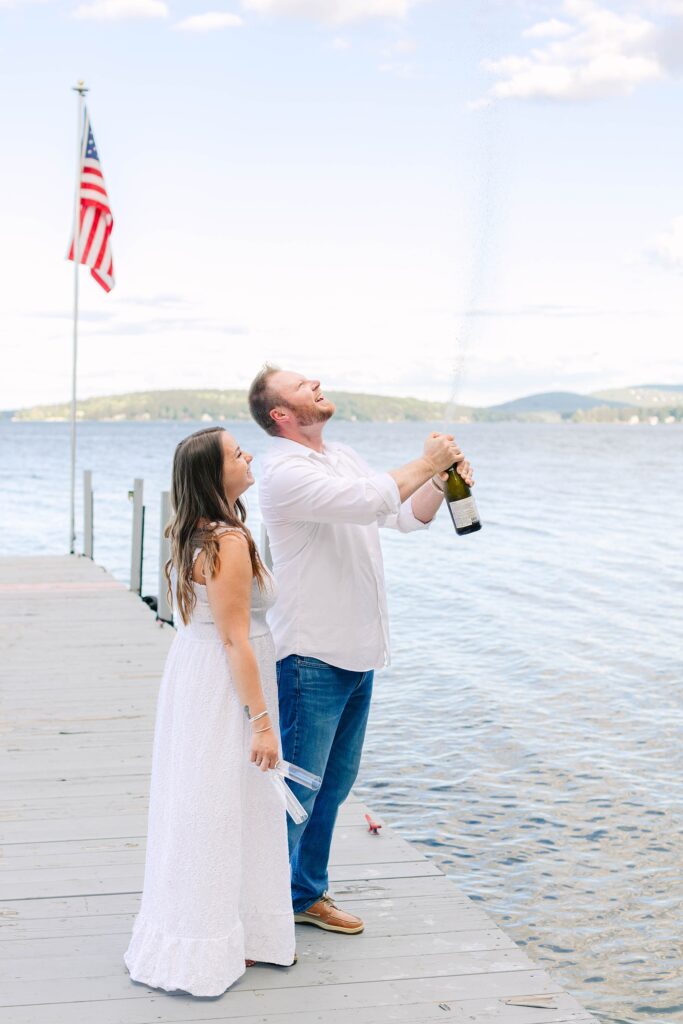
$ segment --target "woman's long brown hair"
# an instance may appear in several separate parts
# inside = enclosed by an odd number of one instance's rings
[[[196,601],[196,595],[192,583],[194,550],[199,547],[205,553],[204,576],[213,577],[219,568],[219,542],[215,532],[219,524],[238,528],[247,539],[253,574],[260,588],[265,585],[266,572],[250,532],[245,525],[246,508],[239,499],[231,506],[224,492],[223,479],[223,448],[219,437],[225,430],[219,426],[200,430],[188,436],[177,445],[173,461],[171,495],[172,516],[165,529],[165,536],[171,540],[171,558],[164,568],[171,592],[170,571],[173,566],[177,573],[176,603],[183,622],[188,623]]]

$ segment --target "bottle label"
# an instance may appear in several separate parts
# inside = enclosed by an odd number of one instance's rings
[[[456,528],[466,528],[479,521],[479,518],[475,502],[473,497],[469,497],[460,500],[449,502],[450,509],[452,513]]]

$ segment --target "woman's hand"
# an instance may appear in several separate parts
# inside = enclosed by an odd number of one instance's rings
[[[263,725],[263,718],[257,724],[258,731],[253,732],[251,744],[251,761],[264,771],[274,768],[279,759],[279,749],[276,735],[272,727],[266,730]]]

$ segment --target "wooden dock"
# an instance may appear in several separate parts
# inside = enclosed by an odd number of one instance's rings
[[[91,561],[76,557],[0,559],[0,671],[2,678],[4,748],[2,908],[0,912],[0,1023],[5,1024],[187,1024],[200,1021],[240,1024],[417,1024],[434,1021],[515,1024],[583,1023],[595,1020],[538,967],[470,900],[416,849],[385,826],[378,837],[368,833],[362,804],[352,799],[343,807],[336,831],[331,876],[334,895],[344,907],[365,917],[366,931],[360,936],[336,935],[297,925],[299,962],[293,969],[255,966],[218,1000],[163,993],[131,982],[122,961],[138,903],[143,875],[147,797],[156,690],[173,629],[159,626],[146,605]]]

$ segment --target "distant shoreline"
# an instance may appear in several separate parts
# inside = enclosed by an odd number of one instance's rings
[[[628,419],[593,419],[570,417],[550,417],[528,416],[485,418],[449,418],[448,422],[453,425],[480,425],[513,424],[559,426],[606,426],[613,425],[622,427],[637,426],[672,426],[683,424],[683,416],[661,419],[654,415],[648,418],[633,416]],[[87,424],[97,423],[115,425],[176,423],[189,425],[206,426],[212,423],[217,424],[244,423],[253,422],[249,416],[237,417],[218,417],[214,419],[146,418],[91,418],[78,416],[77,422]],[[443,423],[443,417],[420,419],[379,419],[367,420],[349,419],[335,414],[335,422],[396,425],[402,423]],[[0,423],[28,425],[70,425],[70,420],[66,418],[22,418],[0,415]]]
[[[570,392],[551,392],[532,395],[491,407],[457,406],[414,398],[335,391],[325,392],[337,406],[337,420],[352,422],[434,422],[446,419],[453,424],[485,422],[671,424],[683,421],[683,385],[644,385],[636,387],[584,395]],[[250,419],[245,390],[178,390],[138,392],[89,398],[77,403],[77,420],[91,422],[200,422],[246,421]],[[0,420],[16,422],[70,422],[70,403],[58,403],[0,412]]]

